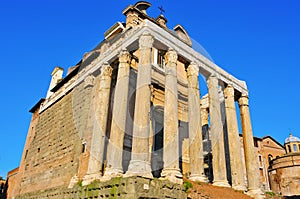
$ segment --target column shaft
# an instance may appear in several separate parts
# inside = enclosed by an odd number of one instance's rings
[[[130,69],[130,64],[131,56],[129,52],[123,49],[119,56],[119,62],[117,80],[114,95],[113,111],[111,128],[110,137],[107,150],[107,166],[105,172],[105,176],[120,176],[123,172],[122,163],[123,143],[125,134],[126,120],[127,109],[128,99],[129,79]]]
[[[226,117],[228,136],[229,143],[230,161],[231,171],[232,183],[232,187],[237,190],[241,190],[245,191],[246,189],[244,181],[243,168],[241,149],[239,137],[238,125],[235,105],[234,94],[234,88],[230,85],[229,85],[225,88],[224,92],[225,100]]]
[[[257,198],[261,194],[261,190],[259,188],[258,163],[257,156],[257,152],[255,151],[253,137],[252,128],[249,109],[248,102],[248,96],[244,94],[242,94],[242,95],[239,99],[240,116],[241,116],[242,129],[243,137],[244,149],[246,165],[247,174],[248,186],[248,194]]]
[[[190,165],[190,179],[196,181],[203,181],[201,182],[208,181],[204,174],[203,146],[202,137],[201,113],[200,102],[200,95],[198,83],[198,77],[199,69],[197,65],[193,63],[187,68],[188,86],[188,107],[189,129],[189,143]]]
[[[96,179],[100,179],[102,173],[102,169],[104,154],[104,147],[106,130],[108,113],[109,99],[110,94],[111,82],[112,68],[108,64],[104,64],[101,68],[99,87],[98,91],[96,91],[95,108],[95,117],[93,126],[93,130],[91,143],[91,147],[87,173],[82,181],[84,185],[89,183]]]
[[[207,81],[209,94],[209,101],[210,121],[211,143],[212,150],[213,174],[213,184],[217,186],[223,186],[228,187],[229,185],[227,180],[226,171],[225,153],[224,144],[224,135],[222,121],[221,116],[220,101],[218,91],[218,80],[215,75],[211,75]]]
[[[137,78],[136,95],[135,105],[134,120],[133,135],[132,146],[132,154],[131,159],[128,170],[125,176],[133,176],[137,175],[147,177],[152,177],[151,170],[150,162],[149,161],[150,157],[149,148],[150,123],[150,119],[149,112],[150,114],[151,92],[150,88],[151,82],[151,72],[152,68],[151,61],[152,52],[151,50],[153,42],[152,36],[148,34],[143,34],[139,40],[139,52],[140,54],[139,61]]]
[[[163,155],[164,167],[161,176],[166,178],[173,182],[182,183],[182,175],[179,169],[179,145],[178,122],[178,105],[177,70],[177,53],[171,49],[166,53],[165,58],[166,65],[165,68],[165,90],[164,113],[164,134],[163,151]]]

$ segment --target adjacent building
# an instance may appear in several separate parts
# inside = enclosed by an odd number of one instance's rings
[[[286,197],[295,198],[300,198],[300,139],[290,134],[291,135],[287,138],[284,145],[286,150],[286,154],[274,157],[269,156],[269,167],[268,171],[270,176],[270,184],[272,191],[273,191]]]

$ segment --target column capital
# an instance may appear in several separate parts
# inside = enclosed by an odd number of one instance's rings
[[[228,97],[234,97],[234,87],[232,85],[228,85],[224,90],[224,94],[225,98]]]
[[[248,100],[249,101],[248,95],[244,94],[242,94],[238,101],[240,107],[241,106],[248,106],[249,104]]]
[[[140,49],[151,48],[153,44],[154,40],[152,35],[146,32],[142,34],[139,39],[139,47]]]
[[[188,78],[191,76],[198,76],[199,72],[199,68],[197,63],[193,62],[191,62],[187,69],[187,74]]]
[[[216,74],[214,73],[210,75],[207,79],[207,83],[209,84],[209,82],[213,81],[213,82],[217,81],[218,84],[218,78]]]
[[[119,55],[119,62],[122,63],[126,63],[130,64],[131,59],[131,55],[130,54],[126,49],[122,49],[122,50]]]
[[[84,88],[91,87],[95,86],[94,85],[94,76],[92,75],[88,75],[84,80]]]
[[[101,69],[101,76],[104,76],[111,77],[112,73],[112,69],[113,70],[111,66],[107,63],[104,63],[101,68],[100,71]]]
[[[175,64],[177,63],[177,59],[178,57],[177,53],[174,49],[170,48],[165,55],[165,58],[166,66],[170,66],[170,64]]]

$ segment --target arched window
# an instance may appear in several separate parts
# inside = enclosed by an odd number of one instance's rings
[[[273,158],[274,157],[270,154],[268,155],[268,159],[269,165],[270,165]]]
[[[297,149],[297,145],[295,144],[293,144],[294,153],[295,152],[299,151]]]

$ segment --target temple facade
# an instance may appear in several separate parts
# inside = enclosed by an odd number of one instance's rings
[[[167,26],[167,20],[162,14],[155,19],[147,15],[146,11],[152,4],[142,1],[126,8],[123,13],[126,17],[126,23],[118,22],[105,32],[105,39],[93,50],[85,54],[80,62],[70,68],[63,79],[63,68],[55,67],[46,97],[42,99],[29,111],[33,113],[23,154],[12,196],[22,198],[29,198],[43,191],[58,188],[68,190],[78,185],[87,186],[96,181],[105,183],[115,178],[124,178],[141,177],[145,179],[158,179],[181,185],[184,177],[201,182],[211,181],[215,186],[229,187],[243,191],[256,198],[262,198],[258,171],[259,167],[253,136],[246,83],[236,78],[221,68],[200,52],[196,51],[187,32],[180,24],[170,30]],[[241,147],[239,132],[239,120],[241,124],[243,143]],[[208,87],[208,93],[200,93],[199,86]],[[205,85],[199,83],[199,75],[205,79]],[[188,150],[189,163],[184,160]],[[237,119],[237,107],[241,115]]]

